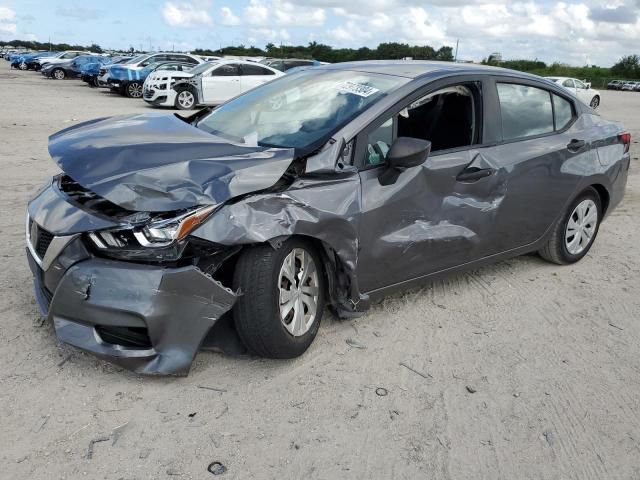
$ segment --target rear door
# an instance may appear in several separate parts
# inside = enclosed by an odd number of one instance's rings
[[[240,67],[241,79],[240,77],[241,92],[244,92],[270,81],[276,78],[275,72],[259,65],[241,64]]]
[[[575,166],[585,162],[597,162],[597,155],[586,140],[592,136],[584,130],[584,122],[577,121],[575,101],[570,94],[556,94],[535,82],[505,77],[496,79],[493,94],[496,98],[494,116],[500,119],[502,138],[495,147],[490,148],[490,154],[498,168],[509,172],[503,197],[497,200],[495,230],[488,253],[498,253],[529,245],[541,238],[551,226],[575,192],[581,177],[575,174]]]
[[[201,79],[203,103],[211,105],[215,105],[223,103],[227,100],[240,94],[241,92],[241,82],[240,72],[238,64],[232,63],[228,64],[223,64],[217,67],[208,73],[204,74]]]

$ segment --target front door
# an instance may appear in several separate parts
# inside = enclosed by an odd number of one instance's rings
[[[370,291],[447,269],[485,256],[487,247],[485,240],[494,227],[497,201],[503,196],[506,173],[497,171],[485,149],[474,146],[479,140],[481,97],[478,85],[467,84],[438,90],[401,109],[398,114],[362,132],[357,139],[356,156],[360,157],[362,198],[361,215],[359,221],[359,242],[358,275],[362,291]],[[432,152],[423,165],[395,173],[385,165],[385,158],[392,143],[399,135],[426,139],[432,142]]]

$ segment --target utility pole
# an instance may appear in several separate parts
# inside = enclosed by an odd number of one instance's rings
[[[456,46],[455,53],[454,62],[457,62],[458,50],[459,43],[459,39],[458,38],[456,42]]]

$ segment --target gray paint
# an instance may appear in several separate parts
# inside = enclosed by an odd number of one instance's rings
[[[405,76],[413,79],[333,134],[333,138],[316,154],[302,159],[306,168],[285,182],[280,181],[294,160],[294,151],[234,145],[200,131],[173,116],[141,115],[89,122],[53,135],[49,151],[63,170],[82,185],[126,209],[154,211],[175,210],[201,204],[220,204],[220,208],[190,236],[219,246],[224,252],[213,260],[212,273],[236,250],[257,243],[268,243],[277,249],[283,240],[294,235],[309,237],[319,245],[328,275],[330,304],[341,317],[362,314],[373,299],[442,274],[539,249],[557,218],[577,194],[589,185],[597,185],[610,196],[607,214],[623,197],[630,159],[617,138],[623,127],[607,121],[556,85],[538,77],[494,68],[432,62],[364,62],[320,67],[352,69]],[[38,300],[48,308],[41,286],[54,293],[48,310],[60,339],[145,374],[184,374],[208,332],[217,336],[206,343],[237,351],[239,344],[230,325],[220,321],[241,292],[231,292],[192,264],[180,267],[147,265],[96,258],[79,237],[42,273],[31,258]],[[369,131],[414,100],[445,85],[472,81],[482,85],[482,134],[478,145],[433,153],[423,165],[399,172],[393,184],[379,181],[386,166],[362,169],[363,139]],[[504,142],[494,80],[514,81],[547,89],[574,102],[577,119],[563,131],[519,141]],[[69,203],[54,185],[41,192],[28,208],[33,220],[58,236],[114,227],[110,220]],[[95,324],[147,326],[154,348],[144,352],[117,348],[97,341],[92,329]],[[459,176],[472,167],[489,171],[489,175],[471,182]],[[576,138],[585,140],[587,146],[576,152],[567,151],[567,143]]]

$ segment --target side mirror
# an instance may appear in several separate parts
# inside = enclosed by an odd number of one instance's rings
[[[408,137],[398,137],[391,146],[386,157],[388,167],[395,169],[405,169],[421,165],[425,162],[430,152],[432,142],[420,139]]]
[[[396,182],[400,175],[405,169],[418,166],[425,162],[430,152],[432,142],[420,139],[408,137],[398,137],[393,143],[386,155],[386,163],[388,168],[384,169],[379,176],[378,180],[381,185],[390,185]]]

